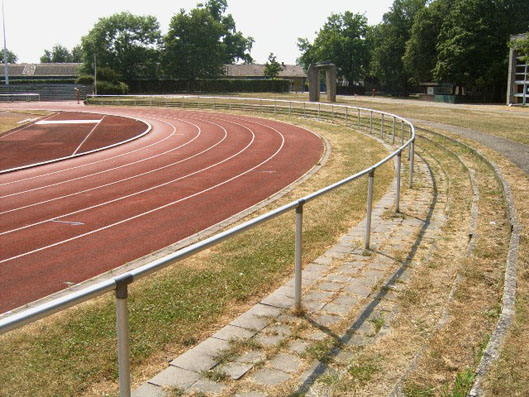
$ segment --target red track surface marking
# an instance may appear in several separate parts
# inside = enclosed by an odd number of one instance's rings
[[[212,225],[268,197],[304,174],[320,159],[323,149],[322,141],[306,130],[279,122],[224,114],[147,109],[88,108],[93,111],[144,119],[152,125],[152,131],[144,137],[117,147],[85,156],[0,176],[0,313],[65,288],[67,284],[80,282],[169,245]],[[65,110],[65,104],[51,104],[57,110]]]

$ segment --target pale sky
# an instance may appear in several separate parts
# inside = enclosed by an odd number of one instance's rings
[[[157,18],[163,34],[167,32],[171,17],[182,8],[189,10],[195,7],[199,0],[94,0],[83,2],[68,0],[3,0],[5,12],[7,47],[17,55],[19,63],[38,63],[46,48],[50,51],[55,44],[61,44],[70,50],[81,41],[81,37],[87,34],[99,19],[124,10],[137,15],[152,15]],[[382,15],[389,10],[393,0],[325,0],[228,0],[227,13],[231,13],[235,20],[237,29],[247,36],[252,36],[255,41],[252,51],[252,56],[257,63],[265,63],[269,53],[273,52],[279,61],[292,65],[300,55],[296,44],[298,37],[308,38],[311,42],[330,14],[348,11],[365,14],[370,25],[378,24],[382,19]]]

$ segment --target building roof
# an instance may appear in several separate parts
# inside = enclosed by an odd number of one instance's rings
[[[81,63],[41,63],[39,64],[8,64],[8,73],[10,77],[45,77],[77,77]],[[0,76],[4,76],[5,71],[4,64],[0,64]]]
[[[261,64],[237,64],[233,65],[229,64],[225,66],[225,75],[228,77],[263,77],[264,73],[265,65]],[[283,65],[283,70],[279,73],[278,77],[287,78],[306,78],[307,76],[302,67],[298,65]]]

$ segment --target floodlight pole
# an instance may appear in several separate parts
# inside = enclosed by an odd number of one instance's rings
[[[94,50],[94,96],[97,96],[97,73],[96,58],[96,54]]]
[[[4,57],[5,77],[5,85],[9,85],[8,67],[7,58],[7,49],[6,40],[5,21],[4,7],[4,3],[2,0],[2,11],[3,25],[4,45]]]

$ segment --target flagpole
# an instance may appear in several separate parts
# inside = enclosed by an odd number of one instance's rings
[[[4,5],[4,1],[2,0],[2,12],[3,24],[4,44],[4,56],[5,76],[5,85],[9,85],[8,67],[7,58],[7,50],[6,39],[5,22]]]

